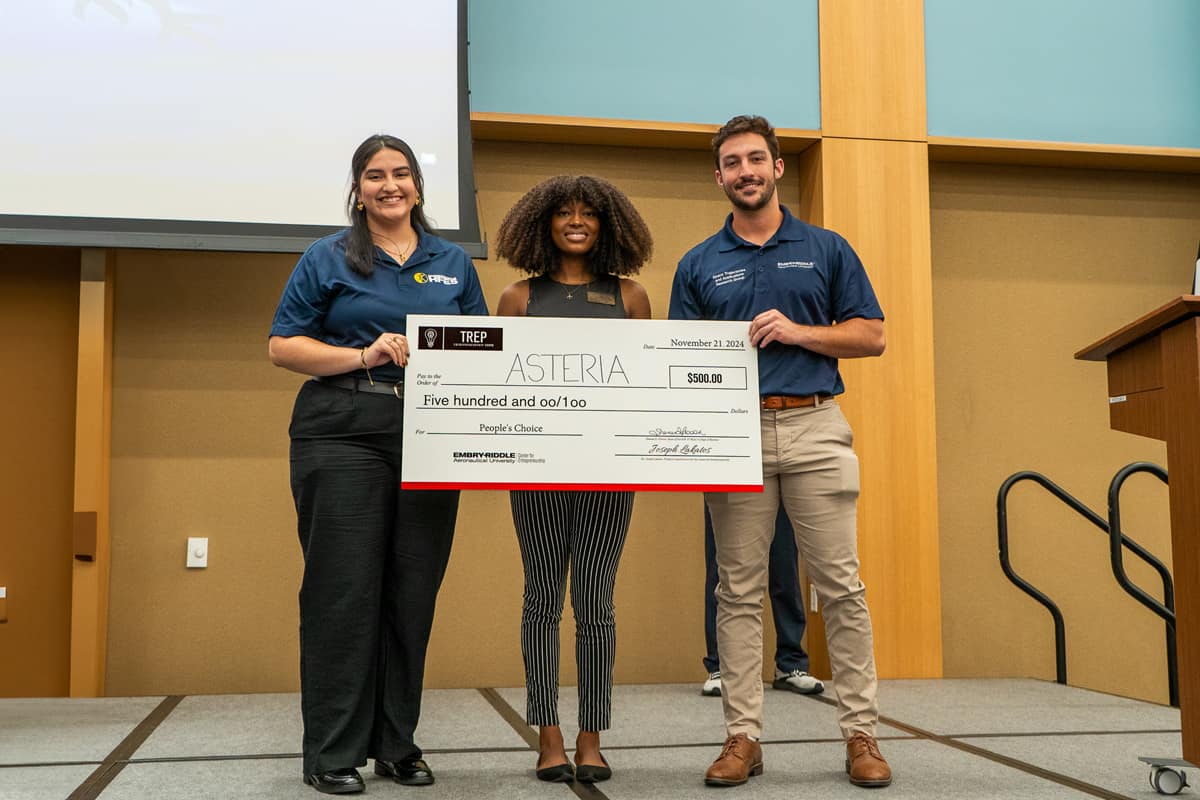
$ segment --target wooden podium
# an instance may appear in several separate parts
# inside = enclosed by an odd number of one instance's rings
[[[1200,296],[1187,295],[1177,298],[1076,353],[1074,358],[1107,362],[1111,428],[1167,442],[1174,581],[1176,593],[1176,620],[1183,757],[1194,765],[1200,765]]]

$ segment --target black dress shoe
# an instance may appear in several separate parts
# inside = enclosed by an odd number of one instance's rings
[[[391,778],[397,783],[409,786],[419,786],[430,785],[435,782],[434,775],[426,762],[421,757],[412,757],[395,761],[389,761],[376,759],[374,770],[377,775]]]
[[[312,786],[320,792],[330,794],[341,794],[360,793],[364,791],[365,785],[360,773],[355,768],[348,768],[313,774],[304,774],[303,779],[305,784]]]
[[[537,779],[546,782],[572,782],[575,778],[575,772],[572,765],[569,761],[564,763],[543,768],[537,769],[536,774]]]
[[[605,757],[601,754],[601,759],[604,763],[604,766],[599,766],[583,764],[577,764],[575,771],[576,780],[582,783],[594,783],[609,780],[612,774],[611,769]]]

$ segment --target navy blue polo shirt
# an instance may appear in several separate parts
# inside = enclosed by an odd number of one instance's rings
[[[375,271],[367,278],[352,270],[345,260],[346,230],[315,241],[301,257],[285,287],[270,330],[270,336],[306,336],[336,346],[359,348],[369,345],[385,331],[404,333],[408,314],[488,315],[488,310],[474,266],[464,249],[432,234],[422,233],[414,252],[402,266],[376,248],[373,262]],[[370,370],[375,380],[402,381],[403,369],[389,362]],[[366,376],[361,369],[348,374]]]
[[[679,262],[672,287],[669,309],[670,319],[750,320],[762,312],[776,308],[796,323],[825,326],[852,318],[883,319],[883,314],[859,257],[840,234],[799,221],[784,207],[780,229],[762,246],[746,241],[733,232],[731,213],[721,230],[689,251]],[[758,351],[760,394],[765,395],[839,394],[845,391],[836,360],[801,347],[774,342]]]

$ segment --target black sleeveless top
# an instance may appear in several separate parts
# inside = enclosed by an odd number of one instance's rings
[[[554,317],[603,317],[622,318],[626,316],[621,293],[620,277],[610,274],[599,276],[589,284],[577,285],[562,284],[553,280],[546,274],[529,279],[529,297],[526,312],[527,316]]]

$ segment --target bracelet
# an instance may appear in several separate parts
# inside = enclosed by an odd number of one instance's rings
[[[375,386],[370,370],[367,366],[365,359],[365,353],[367,348],[365,346],[360,349],[360,361],[364,370],[367,375],[370,386]]]

